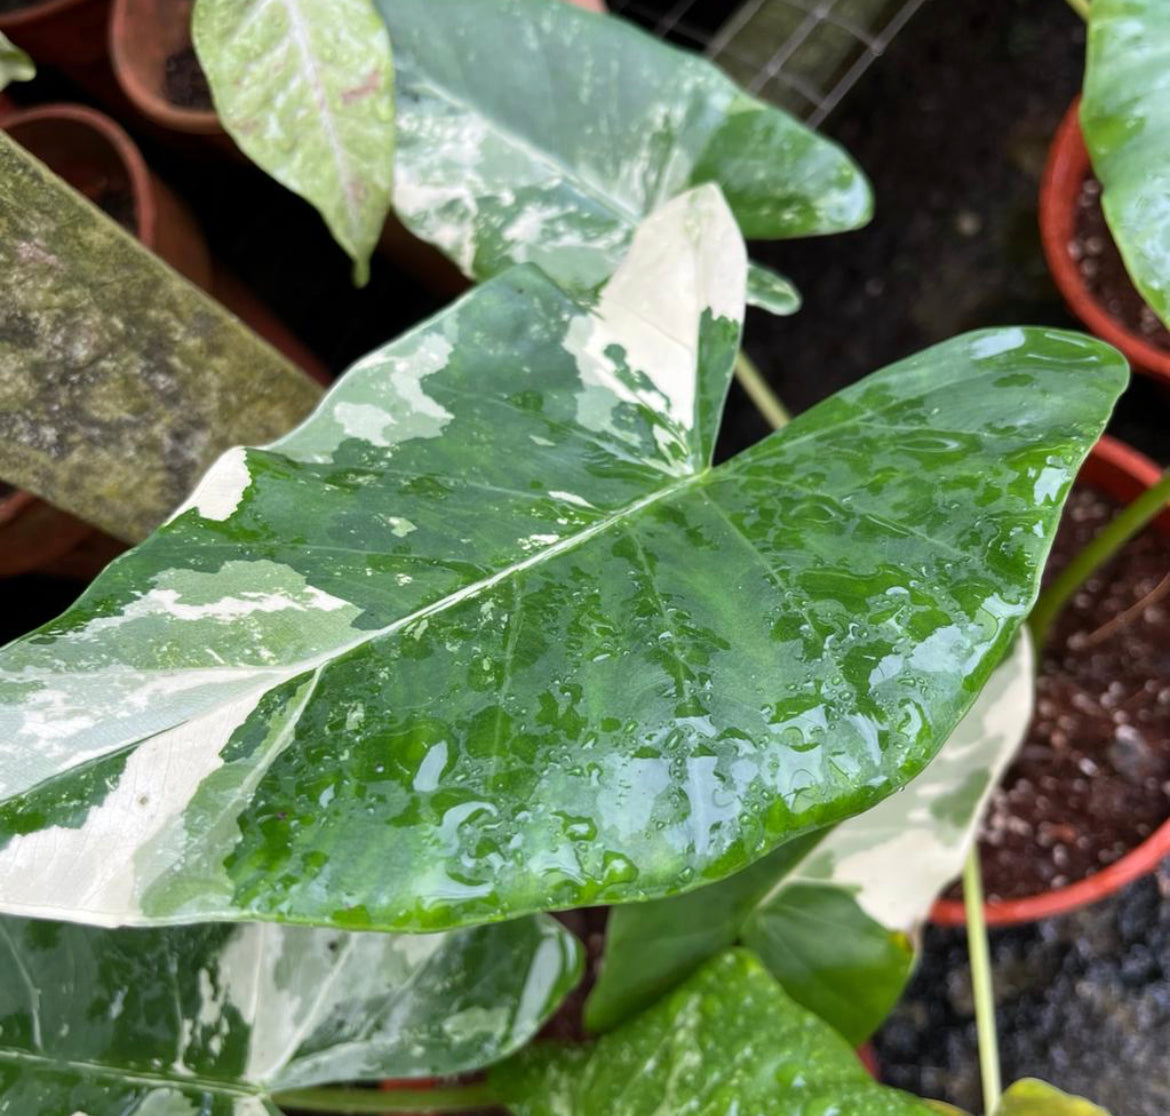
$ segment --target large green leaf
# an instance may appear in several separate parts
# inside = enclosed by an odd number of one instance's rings
[[[64,617],[0,652],[0,900],[11,912],[117,923],[252,917],[395,929],[439,928],[556,907],[657,897],[731,874],[786,840],[869,807],[920,771],[968,708],[1032,603],[1065,491],[1127,378],[1123,360],[1100,341],[1058,331],[1005,329],[966,336],[881,372],[842,393],[726,465],[709,467],[721,406],[739,342],[745,271],[744,243],[716,188],[708,186],[674,201],[642,227],[628,259],[592,310],[569,299],[534,268],[512,272],[356,366],[306,424],[268,449],[228,453],[172,522],[110,568]]]
[[[843,231],[866,223],[872,212],[871,194],[866,179],[843,151],[779,110],[748,96],[709,61],[671,47],[619,19],[589,13],[559,0],[376,0],[393,37],[398,67],[399,158],[395,188],[396,213],[413,232],[444,250],[470,277],[487,279],[517,262],[536,262],[567,291],[591,291],[614,271],[639,220],[694,184],[718,182],[748,238],[777,239]],[[800,304],[792,285],[760,270],[752,275],[751,297],[773,311],[793,312]]]
[[[731,950],[710,961],[670,996],[591,1047],[536,1044],[494,1070],[491,1079],[517,1116],[721,1116],[739,1112],[753,1116],[798,1116],[837,1113],[853,1116],[928,1116],[928,1108],[915,1098],[872,1081],[849,1045],[826,1024],[790,1000],[753,955],[743,950]]]
[[[1163,0],[1094,0],[1090,6],[1088,48],[1081,121],[1095,171],[1104,188],[1102,200],[1105,215],[1136,287],[1161,319],[1170,326],[1170,6]]]
[[[317,206],[336,239],[354,259],[356,282],[365,283],[370,258],[390,209],[394,170],[394,82],[390,40],[370,0],[198,0],[193,14],[193,38],[223,124],[244,152],[278,181]]]
[[[796,1001],[825,1019],[854,1044],[862,1043],[882,1022],[904,988],[913,960],[912,938],[941,888],[959,873],[986,800],[1027,729],[1032,709],[1033,655],[1023,634],[930,766],[903,791],[831,830],[787,843],[746,870],[710,887],[656,902],[618,907],[610,915],[603,968],[586,1006],[586,1022],[593,1030],[607,1030],[654,1001],[712,955],[740,940],[750,946]]]
[[[0,1111],[15,1116],[197,1116],[256,1116],[277,1111],[268,1099],[271,1093],[321,1082],[452,1073],[485,1066],[515,1051],[533,1035],[580,974],[580,952],[574,938],[545,915],[500,925],[429,936],[400,936],[291,927],[211,925],[164,930],[101,930],[64,923],[0,918]]]
[[[0,31],[0,92],[13,81],[29,81],[35,76],[35,66],[28,54],[9,40],[4,34]]]

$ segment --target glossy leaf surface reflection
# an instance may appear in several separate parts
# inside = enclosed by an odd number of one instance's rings
[[[662,896],[731,874],[789,838],[866,809],[920,771],[967,710],[1032,603],[1066,490],[1127,379],[1123,360],[1103,343],[1062,331],[1003,329],[965,336],[868,377],[718,469],[709,462],[740,333],[747,261],[738,226],[714,186],[675,200],[642,227],[629,257],[592,309],[573,301],[535,269],[516,269],[355,366],[305,425],[269,448],[226,454],[174,520],[107,570],[68,614],[0,652],[0,901],[10,912],[115,924],[260,918],[388,929],[434,929],[568,906]]]

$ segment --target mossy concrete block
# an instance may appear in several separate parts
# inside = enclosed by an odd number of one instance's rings
[[[321,389],[215,302],[185,280],[5,136],[0,133],[0,478],[31,492],[130,542],[143,538],[179,504],[217,455],[233,445],[263,443],[288,431],[314,407]]]

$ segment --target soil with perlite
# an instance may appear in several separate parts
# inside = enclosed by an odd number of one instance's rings
[[[1089,579],[1059,617],[1040,659],[1034,718],[1021,749],[993,795],[981,832],[980,849],[986,893],[993,899],[1013,899],[1069,885],[1118,860],[1170,817],[1170,541],[1150,528],[1131,541],[1109,565]],[[1090,487],[1077,487],[1069,498],[1046,572],[1048,582],[1118,511],[1118,504]]]
[[[1130,279],[1120,252],[1107,225],[1101,203],[1102,184],[1091,174],[1084,179],[1079,193],[1075,221],[1075,236],[1068,246],[1069,254],[1076,264],[1088,290],[1103,307],[1129,331],[1158,348],[1170,353],[1170,333],[1139,293]]]

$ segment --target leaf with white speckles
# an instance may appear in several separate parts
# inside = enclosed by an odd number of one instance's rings
[[[730,875],[794,836],[831,824],[878,802],[922,769],[968,708],[1032,604],[1066,490],[1127,379],[1123,360],[1100,341],[1054,330],[1000,329],[965,336],[870,376],[723,466],[710,466],[721,410],[740,340],[746,280],[745,244],[718,190],[709,185],[675,199],[640,228],[629,257],[596,301],[577,303],[534,268],[517,268],[352,368],[304,425],[269,447],[229,453],[173,521],[109,568],[65,616],[0,652],[0,904],[12,913],[113,923],[255,918],[394,930],[439,929],[565,906],[661,897]]]
[[[197,0],[192,23],[194,42],[223,124],[242,150],[280,183],[317,206],[337,241],[354,258],[356,282],[365,283],[369,261],[390,208],[394,169],[394,79],[390,39],[370,0]]]
[[[494,1070],[490,1079],[516,1116],[604,1116],[727,1116],[732,1113],[772,1116],[837,1112],[851,1116],[930,1116],[923,1101],[873,1081],[848,1044],[821,1020],[791,1000],[749,951],[732,949],[711,960],[668,997],[591,1046],[536,1044]]]
[[[989,795],[1026,732],[1032,711],[1033,655],[1025,632],[930,766],[903,791],[831,830],[789,843],[744,871],[713,886],[657,902],[619,907],[611,913],[602,970],[584,1011],[590,1029],[607,1030],[657,999],[715,953],[740,940],[755,951],[794,999],[826,1020],[854,1044],[861,1044],[880,1025],[904,989],[913,961],[912,937],[941,889],[958,874]],[[874,666],[875,683],[901,666],[887,658]]]
[[[1094,0],[1090,6],[1085,83],[1080,116],[1093,167],[1104,188],[1101,202],[1108,223],[1136,287],[1160,319],[1170,327],[1170,5],[1164,0]]]
[[[399,154],[394,200],[398,216],[414,233],[438,246],[474,279],[490,278],[515,263],[535,262],[565,289],[582,294],[602,283],[619,261],[639,220],[678,194],[701,182],[719,183],[747,238],[780,239],[843,231],[868,222],[873,203],[866,178],[843,151],[778,109],[745,94],[713,64],[697,55],[673,48],[617,17],[602,17],[554,0],[376,0],[394,41],[398,68]],[[782,313],[793,313],[799,301],[791,284],[761,270],[754,275],[748,301]]]
[[[13,81],[28,81],[35,77],[35,66],[28,54],[9,40],[4,34],[0,31],[0,92]]]
[[[321,929],[224,924],[154,930],[101,930],[62,923],[0,917],[0,1113],[25,1116],[81,1112],[89,1116],[275,1116],[272,1093],[333,1081],[443,1075],[482,1068],[514,1052],[533,1036],[580,975],[580,949],[574,937],[545,915],[501,925],[427,936],[348,933]]]

